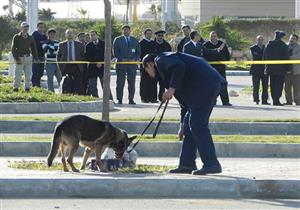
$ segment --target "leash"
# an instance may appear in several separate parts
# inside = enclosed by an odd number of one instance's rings
[[[143,131],[140,136],[139,138],[140,138],[145,134],[148,129],[155,119],[158,113],[162,107],[165,102],[163,101],[162,101],[159,106],[155,114]],[[164,115],[169,102],[168,100],[167,100],[164,108],[159,120],[152,137],[155,138],[157,133],[162,120]],[[140,141],[140,139],[132,146],[132,148],[128,151],[127,151],[128,153],[132,152],[133,149],[137,146]]]

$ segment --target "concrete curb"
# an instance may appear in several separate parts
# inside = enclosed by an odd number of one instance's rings
[[[294,122],[230,122],[211,122],[210,125],[211,133],[217,135],[282,135],[300,135],[300,123]],[[2,133],[53,133],[55,126],[57,122],[45,121],[0,121],[0,129]],[[126,122],[111,122],[116,126],[127,131],[128,133],[135,134],[141,133],[148,123],[149,122],[139,122],[130,121]],[[179,127],[179,122],[163,122],[159,129],[159,133],[164,134],[177,134]],[[154,122],[147,132],[147,134],[152,134],[155,128],[156,124]]]
[[[285,198],[291,199],[300,197],[300,180],[254,180],[238,178],[194,178],[190,179],[184,178],[162,178],[140,177],[125,177],[93,178],[76,178],[72,179],[66,178],[39,178],[21,179],[0,179],[0,197],[3,198],[90,198],[179,198],[268,198]]]
[[[300,144],[276,144],[242,143],[215,143],[217,153],[218,157],[253,157],[257,158],[264,157],[273,157],[296,158],[300,158]],[[0,142],[0,156],[29,157],[34,157],[47,156],[50,150],[50,142]],[[140,157],[178,157],[180,153],[181,147],[181,142],[141,142],[136,148],[136,149]],[[81,146],[76,155],[82,156],[83,152],[83,148]]]
[[[80,112],[102,112],[102,101],[93,101],[91,102],[46,102],[18,103],[0,103],[0,114],[19,114],[40,113],[59,113]],[[110,111],[114,110],[114,105],[112,101],[110,103]]]

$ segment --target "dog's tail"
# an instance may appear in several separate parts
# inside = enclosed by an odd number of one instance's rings
[[[61,139],[62,127],[61,125],[58,125],[55,129],[53,140],[51,147],[51,149],[49,153],[47,158],[47,162],[49,167],[51,166],[54,159],[58,151],[60,144]]]

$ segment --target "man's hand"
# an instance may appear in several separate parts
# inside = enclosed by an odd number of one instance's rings
[[[179,141],[182,141],[184,137],[184,125],[185,124],[181,123],[178,133]]]
[[[225,48],[225,43],[222,43],[220,47],[219,46],[218,51],[219,53],[222,49],[223,51],[224,46]]]
[[[102,66],[102,64],[101,63],[97,63],[96,66],[97,68],[101,68]]]
[[[175,89],[174,88],[170,88],[165,92],[164,92],[162,97],[163,101],[169,100],[172,99],[173,95],[174,97]]]

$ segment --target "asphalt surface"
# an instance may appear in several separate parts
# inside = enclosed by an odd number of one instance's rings
[[[282,200],[274,199],[270,200],[234,199],[5,199],[0,201],[0,209],[3,210],[203,210],[256,210],[281,210],[300,209],[300,200]]]

